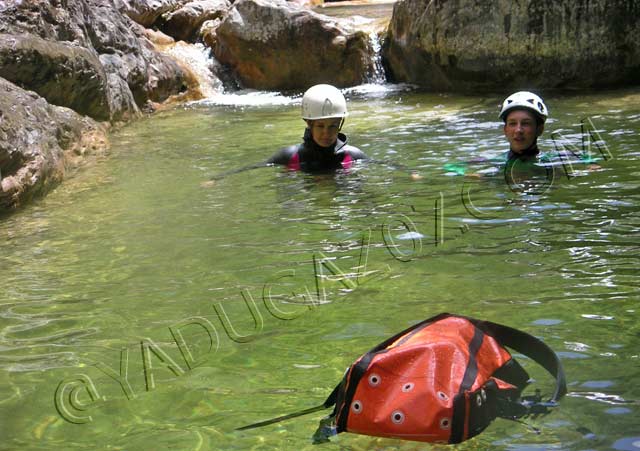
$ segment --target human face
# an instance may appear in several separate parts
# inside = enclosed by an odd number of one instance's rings
[[[536,142],[537,137],[541,135],[544,129],[544,124],[537,125],[536,116],[532,113],[525,110],[514,110],[508,114],[504,127],[504,134],[510,145],[511,150],[518,154],[522,153]]]
[[[321,119],[310,121],[308,121],[308,125],[311,131],[312,138],[316,144],[322,147],[330,147],[336,142],[342,119],[338,118],[329,118],[327,119]]]

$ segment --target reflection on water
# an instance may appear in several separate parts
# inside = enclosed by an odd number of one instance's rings
[[[502,175],[469,180],[450,169],[470,162],[500,158],[506,149],[495,113],[501,96],[476,98],[419,93],[407,86],[369,85],[347,90],[351,113],[344,129],[352,142],[378,161],[332,176],[316,177],[269,167],[231,175],[204,189],[200,184],[212,175],[268,158],[279,147],[300,141],[299,96],[253,92],[195,102],[132,124],[113,135],[111,156],[63,183],[54,193],[0,222],[3,291],[0,300],[0,428],[6,449],[151,449],[256,449],[312,449],[309,439],[321,414],[253,431],[235,432],[237,426],[316,405],[323,400],[352,360],[387,336],[438,312],[449,311],[506,323],[539,336],[559,352],[568,376],[570,394],[552,416],[528,421],[531,427],[501,420],[459,449],[637,449],[638,395],[634,384],[640,344],[637,333],[640,121],[636,92],[617,92],[545,99],[555,112],[548,128],[570,130],[578,141],[580,118],[590,115],[614,155],[599,170],[554,178],[551,188],[531,195],[510,188]],[[425,450],[416,444],[344,434],[327,449]],[[553,385],[540,370],[523,359],[544,392]],[[55,393],[70,401],[67,412],[56,410]],[[68,413],[92,421],[75,425],[61,418]],[[331,273],[330,262],[348,278],[341,280]],[[547,132],[540,146],[550,150],[553,144]],[[408,174],[415,168],[423,178],[415,181]],[[316,278],[319,260],[325,277]]]

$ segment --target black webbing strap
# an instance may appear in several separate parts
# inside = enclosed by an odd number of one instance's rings
[[[348,413],[359,382],[365,373],[375,354],[367,353],[356,363],[352,367],[345,377],[343,381],[339,386],[346,384],[346,390],[344,387],[344,396],[336,406],[336,413],[337,423],[336,421],[337,432],[341,432],[346,431]],[[330,395],[326,402],[331,402],[331,396]],[[338,397],[342,394],[341,392]]]
[[[483,342],[485,334],[480,328],[475,327],[474,335],[469,343],[468,349],[469,359],[458,392],[454,397],[453,404],[453,416],[451,422],[451,434],[448,442],[452,444],[462,442],[464,438],[464,434],[467,414],[465,392],[471,388],[477,377],[478,373],[478,369],[477,354]]]
[[[567,393],[566,378],[561,362],[553,350],[547,345],[539,339],[527,333],[510,327],[487,321],[483,321],[471,318],[466,318],[486,333],[496,339],[499,343],[516,351],[532,359],[548,371],[556,379],[556,386],[553,395],[549,401],[556,402]]]
[[[238,428],[235,430],[246,430],[260,427],[276,423],[297,417],[323,410],[335,404],[338,391],[342,384],[338,384],[334,389],[324,403],[320,405],[295,412],[267,420],[255,423]]]

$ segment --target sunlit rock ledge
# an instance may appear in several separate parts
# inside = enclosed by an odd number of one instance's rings
[[[0,77],[0,171],[0,213],[20,206],[35,196],[44,194],[62,180],[66,172],[74,169],[87,162],[88,158],[102,155],[108,147],[107,131],[106,127],[87,117],[78,114],[68,108],[51,105],[43,98],[33,92],[26,91]]]
[[[0,1],[0,121],[0,213],[25,203],[30,198],[48,191],[62,179],[68,167],[78,165],[83,157],[107,146],[105,131],[108,125],[130,121],[140,116],[141,112],[152,108],[154,104],[186,90],[186,73],[173,59],[157,51],[144,34],[144,29],[111,3],[99,0],[50,0]]]

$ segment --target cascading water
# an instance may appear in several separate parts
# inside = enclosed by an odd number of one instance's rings
[[[221,105],[244,105],[248,106],[271,105],[283,105],[294,103],[297,99],[272,92],[249,90],[238,90],[235,82],[224,76],[224,69],[212,54],[211,49],[200,43],[192,44],[181,41],[163,51],[179,61],[190,70],[199,85],[198,89],[202,97],[199,102]]]
[[[298,102],[300,98],[286,96],[276,92],[272,92],[238,89],[238,83],[230,76],[225,76],[224,69],[213,55],[211,49],[201,43],[191,44],[180,41],[162,50],[177,60],[190,70],[199,85],[198,89],[202,97],[199,102],[209,103],[219,105],[284,105]],[[376,92],[389,90],[382,61],[380,33],[382,29],[378,20],[357,14],[348,14],[348,20],[351,25],[368,33],[371,56],[370,68],[363,85],[350,88],[349,90],[358,91]],[[324,9],[321,13],[336,12],[337,8]]]
[[[191,44],[180,41],[164,51],[169,54],[191,70],[199,85],[199,89],[203,97],[209,98],[224,92],[223,82],[215,75],[217,63],[211,54],[211,49],[200,43]]]
[[[382,54],[381,52],[382,46],[380,38],[377,32],[374,30],[370,32],[370,44],[373,50],[372,72],[368,77],[367,82],[373,84],[383,84],[386,82],[386,78],[382,61]]]

